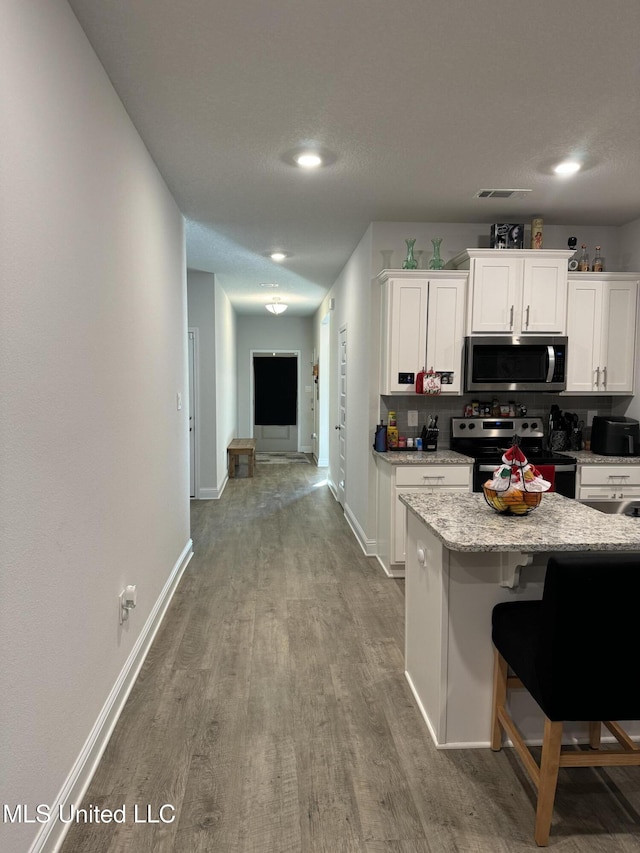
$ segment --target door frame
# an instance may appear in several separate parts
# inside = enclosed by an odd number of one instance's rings
[[[347,322],[339,327],[338,336],[338,343],[337,376],[338,380],[337,395],[338,444],[337,459],[338,467],[335,485],[336,491],[336,498],[344,509],[346,502],[347,469],[348,463],[347,436],[348,386],[348,351],[347,347],[348,339],[348,331]],[[341,407],[342,366],[343,362],[342,352],[343,339],[344,341],[344,420],[342,416]],[[342,441],[344,445],[343,463],[341,466],[340,445]]]
[[[250,358],[249,374],[250,378],[249,394],[250,404],[250,437],[254,437],[255,416],[254,375],[253,364],[255,355],[261,356],[274,356],[287,354],[296,357],[296,425],[297,429],[296,438],[296,451],[300,451],[301,442],[300,437],[301,413],[300,406],[302,394],[301,393],[301,351],[290,348],[263,348],[251,349],[249,354]]]
[[[195,327],[188,327],[188,371],[190,375],[189,388],[188,413],[193,412],[194,424],[193,431],[194,453],[194,468],[193,483],[190,482],[190,492],[193,485],[193,496],[189,499],[199,499],[200,477],[200,433],[199,400],[200,396],[199,389],[199,329]],[[189,356],[189,338],[193,334],[193,364]]]

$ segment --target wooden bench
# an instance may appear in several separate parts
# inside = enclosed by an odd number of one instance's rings
[[[227,448],[228,454],[228,472],[229,478],[235,477],[235,469],[239,461],[239,457],[245,455],[248,457],[248,476],[252,477],[254,472],[255,456],[256,440],[251,438],[236,438],[231,441]]]

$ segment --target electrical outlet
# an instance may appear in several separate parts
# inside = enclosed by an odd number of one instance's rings
[[[418,410],[408,410],[407,416],[409,421],[407,421],[408,427],[418,427]]]
[[[599,411],[595,410],[588,410],[587,413],[587,426],[591,426],[592,425],[593,417],[597,415]]]

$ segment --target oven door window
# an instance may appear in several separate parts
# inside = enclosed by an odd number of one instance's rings
[[[502,382],[507,383],[542,383],[546,381],[549,368],[549,358],[547,346],[535,345],[501,346],[493,344],[491,345],[475,345],[473,349],[472,379],[474,383],[498,384]]]

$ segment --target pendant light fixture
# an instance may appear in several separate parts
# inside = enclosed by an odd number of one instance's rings
[[[288,306],[280,302],[280,297],[273,297],[273,300],[265,305],[266,310],[275,315],[278,315],[286,311]]]

